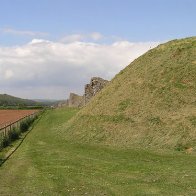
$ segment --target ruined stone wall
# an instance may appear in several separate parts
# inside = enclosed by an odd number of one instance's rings
[[[78,95],[74,93],[70,93],[69,99],[68,99],[64,101],[59,103],[58,107],[62,107],[66,106],[71,107],[82,107],[88,103],[92,97],[96,95],[100,90],[104,88],[109,81],[103,79],[99,77],[93,77],[92,79],[91,77],[90,83],[85,85],[85,91],[83,96]]]
[[[57,106],[57,107],[61,108],[59,107],[82,107],[84,104],[84,100],[83,96],[78,95],[74,93],[70,93],[69,99],[59,102]]]
[[[68,106],[69,100],[67,99],[68,100],[61,101],[58,103],[56,107],[60,108],[63,107]]]
[[[97,94],[100,90],[104,88],[109,81],[103,79],[99,77],[94,77],[92,78],[91,79],[90,84],[86,84],[85,87],[84,102],[85,105],[89,102],[91,98]]]
[[[74,93],[70,93],[70,95],[68,101],[68,106],[71,107],[82,107],[84,104],[84,100],[83,96],[78,95]]]

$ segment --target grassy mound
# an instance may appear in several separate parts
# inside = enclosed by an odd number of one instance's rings
[[[160,45],[156,48],[149,51],[141,57],[137,59],[118,74],[105,89],[92,99],[92,101],[71,120],[68,126],[66,125],[67,130],[66,137],[80,142],[93,143],[123,147],[160,148],[170,148],[180,150],[192,148],[196,147],[196,37],[171,41],[165,44]]]

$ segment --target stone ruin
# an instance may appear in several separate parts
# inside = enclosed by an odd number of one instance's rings
[[[57,107],[61,108],[59,107],[66,107],[64,106],[71,107],[82,107],[84,104],[84,100],[83,96],[78,95],[74,93],[70,93],[69,99],[62,101],[59,102],[57,106]]]
[[[97,94],[100,90],[104,88],[109,81],[103,79],[99,77],[94,77],[92,78],[91,79],[90,84],[86,84],[85,87],[84,102],[85,105],[89,102],[91,98]]]
[[[78,95],[74,93],[70,93],[70,95],[68,101],[68,106],[71,107],[82,107],[84,105],[83,96]]]
[[[66,100],[66,101],[59,103],[58,107],[68,106],[69,107],[82,107],[88,103],[91,99],[94,96],[102,89],[106,86],[109,81],[103,79],[99,77],[93,77],[92,79],[91,77],[90,83],[85,85],[85,91],[83,96],[78,95],[74,93],[70,93],[69,99]]]

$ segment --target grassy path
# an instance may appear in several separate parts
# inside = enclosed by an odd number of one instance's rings
[[[113,149],[80,144],[75,144],[66,140],[66,133],[62,130],[59,134],[59,130],[62,124],[73,116],[78,111],[71,109],[61,109],[47,112],[25,140],[25,141],[9,160],[0,168],[0,195],[79,195],[196,195],[196,155],[191,155],[181,154],[177,152],[174,154],[161,154],[134,150]]]

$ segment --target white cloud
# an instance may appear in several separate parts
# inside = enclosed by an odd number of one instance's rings
[[[0,85],[1,93],[8,93],[23,97],[36,98],[66,98],[70,92],[83,93],[84,84],[88,82],[92,76],[99,76],[106,79],[110,79],[133,60],[148,50],[158,45],[156,42],[138,43],[131,43],[127,41],[121,41],[110,44],[101,44],[75,41],[70,43],[54,42],[46,40],[40,40],[36,39],[31,41],[31,42],[21,46],[11,47],[0,47]]]
[[[76,41],[80,42],[82,41],[85,42],[94,41],[98,41],[104,38],[104,37],[101,33],[97,32],[92,32],[94,33],[86,34],[73,34],[67,35],[60,39],[61,42],[67,43],[78,42]]]
[[[95,41],[97,41],[103,38],[103,35],[97,32],[94,32],[90,34],[89,37],[91,38]]]
[[[1,29],[0,30],[0,31],[6,34],[10,34],[14,35],[23,36],[35,37],[36,36],[43,37],[48,36],[48,33],[43,32],[39,32],[26,30],[18,30],[11,28],[3,28]]]
[[[65,43],[78,41],[82,41],[84,38],[85,37],[81,34],[72,34],[70,35],[64,36],[61,40],[61,42],[65,42]]]
[[[9,70],[5,70],[4,78],[7,79],[8,79],[12,78],[14,74],[12,70],[8,69]]]

